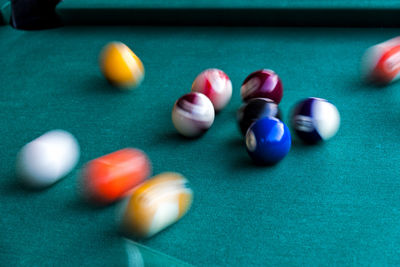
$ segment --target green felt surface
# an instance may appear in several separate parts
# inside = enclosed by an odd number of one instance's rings
[[[119,205],[96,209],[83,201],[77,193],[81,167],[89,160],[124,147],[137,147],[145,151],[152,161],[154,174],[166,171],[179,171],[190,180],[194,193],[193,207],[181,221],[154,237],[141,243],[163,253],[197,266],[214,266],[283,265],[287,266],[332,265],[399,265],[400,233],[399,127],[400,82],[385,88],[377,88],[360,83],[359,66],[361,55],[370,46],[400,34],[398,29],[308,28],[135,27],[71,27],[33,32],[18,31],[6,26],[0,28],[0,66],[5,66],[0,73],[0,134],[3,138],[0,166],[0,262],[15,266],[50,266],[124,266],[127,262],[125,246],[117,231],[116,216]],[[261,68],[273,68],[281,77],[285,90],[281,106],[286,122],[291,107],[300,99],[311,96],[326,98],[336,104],[342,116],[342,125],[336,137],[321,146],[307,146],[295,141],[288,156],[278,165],[271,167],[255,167],[248,157],[236,124],[236,111],[240,104],[239,87],[248,73]],[[23,145],[46,131],[57,128],[65,129],[75,135],[81,145],[81,158],[76,169],[63,180],[46,190],[33,192],[20,187],[16,180],[14,167],[16,154]],[[190,89],[191,83],[198,73],[209,66],[224,69],[233,82],[233,97],[228,106],[218,115],[212,128],[201,139],[189,140],[181,138],[172,127],[170,112],[175,100]],[[141,87],[131,92],[119,92],[110,87],[100,74],[97,61],[100,48],[110,40],[120,40],[129,45],[144,62],[147,77]]]

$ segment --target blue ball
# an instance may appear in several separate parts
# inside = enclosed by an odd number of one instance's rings
[[[257,164],[268,165],[275,164],[284,158],[288,153],[291,147],[291,136],[288,128],[281,120],[271,117],[266,117],[257,121],[251,125],[246,134],[246,147],[249,155]]]

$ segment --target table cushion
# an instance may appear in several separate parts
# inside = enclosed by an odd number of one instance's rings
[[[66,0],[59,4],[57,10],[65,24],[153,24],[162,25],[166,24],[217,25],[266,25],[289,26],[375,26],[395,26],[400,24],[398,17],[400,10],[400,2],[395,0],[382,1],[376,0],[351,1],[340,0],[330,1],[308,0],[298,1],[294,0],[272,1],[257,0],[253,1],[238,0],[234,1],[222,0],[217,1],[207,0],[198,1],[184,0],[179,1],[145,0],[134,1],[128,0],[113,1],[101,0],[84,1],[74,0]]]

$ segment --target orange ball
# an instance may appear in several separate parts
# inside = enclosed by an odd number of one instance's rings
[[[111,42],[104,47],[101,53],[100,58],[100,64],[101,70],[106,79],[113,85],[122,89],[132,89],[138,87],[144,79],[144,67],[142,62],[130,48],[124,44],[120,42]]]
[[[88,199],[104,204],[109,204],[126,196],[136,186],[146,179],[151,174],[151,165],[149,159],[142,151],[131,148],[126,148],[98,158],[91,161],[85,166],[83,173],[83,192]]]

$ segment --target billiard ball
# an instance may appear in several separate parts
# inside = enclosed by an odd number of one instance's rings
[[[249,155],[255,163],[262,165],[272,165],[277,163],[283,159],[288,153],[291,147],[291,136],[288,127],[283,122],[276,118],[270,117],[265,117],[258,120],[250,126],[246,134],[246,147]]]
[[[311,97],[304,100],[298,103],[293,110],[291,117],[291,126],[299,138],[305,142],[312,144],[332,138],[338,131],[340,124],[340,115],[336,107],[331,103],[324,99]]]
[[[184,136],[189,137],[197,137],[201,135],[207,131],[212,125],[214,120],[215,112],[211,101],[203,94],[195,92],[193,92],[183,96],[176,101],[173,108],[172,113],[172,121],[177,131]]]
[[[128,46],[120,42],[111,42],[104,47],[101,52],[100,59],[100,64],[101,70],[104,76],[109,82],[111,84],[121,89],[132,89],[138,87],[141,83],[143,81],[145,72],[143,64],[140,59],[136,55]]]
[[[266,98],[270,99],[279,105],[283,95],[283,88],[282,83],[279,77],[275,72],[271,70],[264,69],[253,72],[249,75],[244,81],[241,88],[241,96],[243,101],[247,101],[253,98]]]
[[[86,164],[82,173],[82,192],[84,198],[94,203],[103,205],[112,203],[126,196],[136,186],[145,180],[151,174],[151,163],[145,153],[140,150],[131,148],[125,148],[95,159]]]
[[[362,61],[362,70],[363,78],[367,81],[375,83],[384,85],[397,80],[400,78],[400,37],[397,37],[382,43],[373,46],[368,49],[364,54]]]
[[[80,152],[80,149],[77,141],[72,134],[62,130],[52,130],[35,139],[24,146],[18,154],[16,170],[21,182],[29,187],[39,189],[50,186],[64,177],[74,168],[78,161]]]
[[[146,181],[134,190],[122,210],[121,228],[123,232],[135,238],[148,238],[163,230],[177,221],[188,211],[192,203],[193,193],[189,186],[188,181],[181,174],[170,172],[162,173]]]
[[[227,75],[221,70],[217,69],[207,69],[199,74],[194,81],[192,85],[192,92],[197,92],[202,93],[210,99],[213,104],[215,111],[217,112],[223,109],[228,103],[231,98],[232,94],[232,85],[231,81]]]
[[[281,120],[281,113],[279,108],[277,104],[271,100],[266,98],[254,98],[243,104],[239,109],[237,113],[237,118],[240,130],[243,135],[245,135],[250,125],[259,119],[265,117],[275,117]]]

